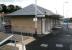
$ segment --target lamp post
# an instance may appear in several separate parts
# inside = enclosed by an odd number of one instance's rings
[[[37,0],[35,0],[35,18],[33,19],[35,22],[35,37],[37,34]]]
[[[45,17],[45,14],[38,9],[37,8],[37,0],[35,0],[35,18],[33,18],[33,20],[35,23],[35,37],[37,34],[37,24],[38,20],[37,17]],[[37,14],[37,12],[38,11],[42,14]]]
[[[63,16],[66,16],[65,15],[65,4],[68,4],[68,1],[65,1],[63,4]],[[68,18],[66,26],[68,31],[69,31],[68,24],[69,20]],[[63,18],[64,18],[65,17],[63,17]],[[63,22],[64,22],[64,21],[63,20]]]
[[[65,15],[65,4],[68,4],[68,1],[65,1],[63,4],[63,16],[66,16]],[[63,18],[64,18],[65,17],[63,17]]]

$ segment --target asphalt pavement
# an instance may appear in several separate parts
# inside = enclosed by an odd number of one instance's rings
[[[26,46],[26,49],[29,50],[72,50],[72,29],[66,28],[68,27],[65,27],[58,29],[52,32],[50,32],[52,33],[41,38],[34,41]]]

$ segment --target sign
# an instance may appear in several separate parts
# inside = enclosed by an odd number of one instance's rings
[[[33,21],[37,21],[37,18],[33,18]]]
[[[38,17],[45,17],[45,15],[35,15]]]

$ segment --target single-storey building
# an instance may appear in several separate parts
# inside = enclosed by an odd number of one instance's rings
[[[48,34],[54,26],[60,25],[60,19],[61,17],[60,16],[55,14],[49,10],[48,10],[37,5],[37,11],[36,9],[37,13],[36,11],[37,15],[36,16],[35,13],[35,4],[32,4],[24,8],[11,13],[4,16],[3,19],[4,20],[3,24],[5,25],[5,29],[7,30],[11,30],[17,32],[31,33],[33,33],[34,35],[35,31],[35,20],[36,20],[37,20],[37,25],[36,23],[37,27],[37,34]],[[35,15],[36,17],[38,18],[36,19],[35,19]]]

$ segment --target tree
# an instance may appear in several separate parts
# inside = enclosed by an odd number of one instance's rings
[[[0,4],[0,12],[8,13],[7,12],[7,6],[4,4]]]
[[[7,13],[11,13],[20,9],[21,9],[21,7],[16,5],[17,6],[13,5],[9,5],[7,6],[4,4],[0,4],[0,14],[2,12]]]
[[[17,10],[21,9],[21,7],[16,5],[15,8]]]
[[[22,8],[20,6],[10,5],[8,7],[8,12],[10,12],[10,13],[20,9]]]
[[[15,11],[15,6],[13,5],[8,5],[8,12],[10,12],[10,13]]]

